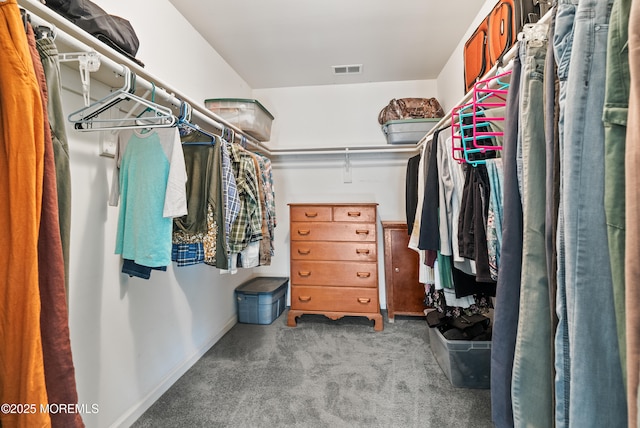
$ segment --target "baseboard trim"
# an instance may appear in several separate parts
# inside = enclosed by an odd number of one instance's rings
[[[237,323],[237,315],[233,315],[225,324],[222,330],[216,334],[200,348],[189,358],[169,372],[154,390],[153,390],[139,402],[133,406],[112,424],[111,428],[129,427],[147,410],[185,373],[216,343]]]

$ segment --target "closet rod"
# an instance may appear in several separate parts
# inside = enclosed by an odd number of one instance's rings
[[[179,107],[182,100],[192,106],[192,118],[221,131],[225,128],[233,130],[235,135],[245,137],[246,141],[260,151],[270,154],[270,150],[254,138],[244,133],[240,129],[224,120],[195,101],[184,95],[151,74],[132,60],[97,41],[94,37],[41,3],[37,0],[18,0],[19,6],[25,9],[30,15],[34,25],[54,26],[57,41],[75,50],[84,52],[95,51],[99,53],[101,66],[107,68],[115,73],[122,73],[124,65],[132,70],[136,75],[136,86],[146,90],[155,90],[156,95],[175,107]]]
[[[495,64],[481,79],[486,79],[497,74],[498,73],[507,71],[511,69],[513,65],[513,60],[518,52],[518,43],[515,43],[504,56],[501,63]],[[445,115],[416,145],[420,146],[429,140],[435,131],[446,126],[450,125],[452,108]],[[536,22],[536,24],[541,23],[545,23],[550,20],[554,9],[550,8],[547,12],[541,19]],[[463,97],[455,106],[459,106],[468,102],[471,99],[473,91],[468,91]]]
[[[413,145],[406,147],[381,146],[361,146],[338,148],[334,147],[322,148],[323,147],[304,149],[272,149],[272,154],[276,156],[316,155],[343,155],[347,153],[373,154],[390,153],[411,153],[416,152],[417,147]]]

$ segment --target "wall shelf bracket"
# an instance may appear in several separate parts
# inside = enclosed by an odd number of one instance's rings
[[[90,73],[98,71],[101,64],[99,54],[95,51],[91,51],[87,52],[67,53],[60,53],[58,57],[60,62],[67,62],[78,61],[79,65],[79,69],[82,86],[84,103],[86,107],[90,105]]]

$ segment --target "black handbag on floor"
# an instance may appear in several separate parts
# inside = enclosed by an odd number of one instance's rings
[[[94,3],[88,0],[46,0],[47,6],[109,46],[138,63],[138,64],[143,65],[140,61],[135,58],[139,47],[139,41],[135,31],[129,21],[121,17],[109,14]]]

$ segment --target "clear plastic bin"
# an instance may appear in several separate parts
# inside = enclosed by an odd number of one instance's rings
[[[447,340],[437,328],[429,328],[430,346],[437,362],[453,386],[455,387],[475,389],[490,389],[491,341],[479,341]]]
[[[269,141],[270,137],[272,122],[274,118],[257,100],[249,99],[218,98],[205,100],[206,108],[261,142]]]

